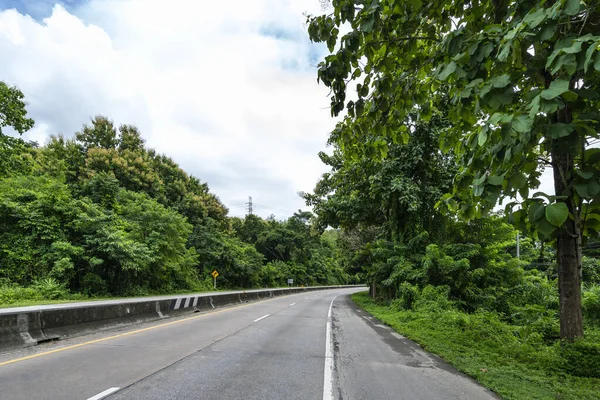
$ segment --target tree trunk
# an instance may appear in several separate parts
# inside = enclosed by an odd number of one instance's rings
[[[560,335],[562,339],[572,340],[583,336],[583,328],[581,302],[581,282],[580,278],[581,264],[581,233],[578,222],[579,218],[578,210],[573,200],[574,193],[572,184],[574,164],[574,157],[561,147],[560,141],[556,140],[553,145],[552,158],[555,191],[556,195],[564,195],[569,197],[564,201],[568,208],[570,214],[576,218],[568,218],[563,227],[559,231],[557,241],[558,278],[560,307]]]

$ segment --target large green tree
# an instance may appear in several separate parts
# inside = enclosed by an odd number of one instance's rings
[[[25,108],[24,95],[18,88],[9,86],[1,80],[0,82],[0,136],[2,133],[2,128],[7,127],[11,127],[20,134],[22,134],[32,128],[34,124],[33,119],[27,117],[27,112]]]
[[[452,123],[442,142],[443,150],[454,150],[459,168],[454,180],[454,190],[443,198],[443,204],[470,218],[481,215],[506,198],[514,199],[506,210],[515,226],[541,239],[555,242],[557,248],[560,303],[561,337],[572,339],[583,335],[580,280],[582,240],[600,230],[600,151],[592,147],[598,136],[600,76],[600,3],[596,0],[471,0],[451,1],[423,0],[333,0],[331,14],[309,18],[309,33],[312,40],[327,43],[331,53],[319,65],[318,78],[332,90],[331,111],[336,116],[346,107],[348,114],[337,128],[349,156],[362,145],[381,149],[383,137],[408,138],[411,134],[412,114],[416,112],[419,119],[427,120],[442,93],[450,98],[448,116]],[[545,166],[553,168],[555,193],[532,193]],[[346,102],[346,93],[352,79],[357,83],[357,98]],[[339,33],[343,23],[347,27],[345,35]]]

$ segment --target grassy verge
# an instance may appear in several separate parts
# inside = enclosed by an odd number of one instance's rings
[[[516,328],[500,320],[496,314],[490,313],[467,314],[454,309],[396,310],[389,306],[376,303],[365,292],[352,295],[354,302],[392,328],[421,345],[424,349],[438,355],[461,371],[477,380],[483,385],[497,393],[505,399],[530,399],[575,400],[600,399],[600,379],[577,377],[564,372],[559,343],[547,344],[534,336],[524,340],[516,334]],[[585,332],[589,341],[600,341],[600,330],[589,330]]]

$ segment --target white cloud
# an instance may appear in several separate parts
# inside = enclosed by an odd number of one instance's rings
[[[263,215],[274,213],[282,218],[305,205],[295,192],[311,190],[325,167],[318,159],[317,152],[324,149],[328,134],[336,122],[330,118],[326,88],[316,84],[316,64],[323,54],[322,48],[309,44],[305,30],[303,12],[320,13],[319,0],[231,0],[227,3],[202,1],[158,1],[92,0],[68,11],[58,4],[47,18],[37,21],[14,10],[0,11],[0,79],[20,87],[25,94],[31,116],[37,121],[37,128],[27,137],[36,140],[53,133],[74,134],[92,115],[103,114],[119,122],[138,125],[150,146],[174,158],[187,171],[207,182],[213,191],[229,206],[241,205],[250,194],[257,203],[271,207],[257,210]],[[231,207],[231,215],[243,215],[244,207]]]

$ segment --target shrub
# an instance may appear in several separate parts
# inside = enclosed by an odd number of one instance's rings
[[[582,339],[574,342],[565,342],[561,343],[562,368],[567,372],[576,376],[592,378],[600,378],[600,344],[586,339]]]
[[[583,291],[582,296],[582,304],[584,316],[587,322],[596,325],[600,325],[600,285],[596,285],[587,288]]]

